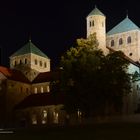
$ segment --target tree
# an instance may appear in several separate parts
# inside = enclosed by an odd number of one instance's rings
[[[111,53],[106,56],[103,53],[98,47],[98,42],[96,38],[96,34],[92,34],[88,39],[78,39],[76,47],[71,47],[61,58],[61,67],[63,68],[62,73],[61,84],[61,88],[65,95],[65,110],[69,113],[79,110],[78,109],[88,116],[101,114],[105,114],[107,112],[120,111],[122,106],[122,98],[124,94],[129,94],[131,87],[131,76],[127,72],[127,70],[129,63],[123,56],[125,55],[121,52],[117,52]]]

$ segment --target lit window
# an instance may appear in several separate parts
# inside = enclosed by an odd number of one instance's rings
[[[35,65],[37,65],[37,59],[35,59]]]
[[[37,87],[34,88],[34,92],[36,95],[37,91]]]
[[[78,108],[77,114],[79,119],[81,117],[82,113],[79,109]]]
[[[114,40],[111,40],[111,47],[115,46],[114,45]]]
[[[45,92],[43,91],[43,87],[41,87],[41,93]]]
[[[50,86],[48,84],[47,88],[47,92],[50,92]]]
[[[121,37],[119,40],[119,45],[122,45],[123,43],[123,39]]]
[[[32,121],[32,124],[37,124],[37,119],[36,115],[32,115],[32,119],[31,117]]]
[[[58,124],[59,120],[58,122],[58,113],[54,112],[53,111],[53,115],[54,119],[53,122],[57,124]]]
[[[42,123],[42,124],[46,124],[47,122],[47,111],[45,110],[43,110]]]
[[[131,43],[131,39],[130,35],[127,39],[127,42],[128,44]]]
[[[81,124],[82,119],[81,121],[82,117],[82,112],[78,109],[77,114],[78,120]]]

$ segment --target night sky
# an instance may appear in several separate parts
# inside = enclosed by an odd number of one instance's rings
[[[77,38],[86,37],[86,16],[94,9],[95,5],[106,15],[107,21],[107,31],[113,27],[126,17],[126,13],[128,12],[129,17],[134,23],[140,27],[140,7],[138,2],[125,0],[78,0],[50,0],[52,1],[46,0],[8,0],[1,0],[0,3],[0,44],[2,51],[2,65],[9,66],[8,62],[9,60],[9,56],[24,45],[24,44],[28,42],[30,34],[33,43],[51,58],[53,67],[57,65],[60,57],[66,50],[72,46]]]

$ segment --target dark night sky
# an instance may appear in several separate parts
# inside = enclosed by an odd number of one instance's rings
[[[113,27],[122,20],[126,17],[126,12],[128,9],[129,17],[130,19],[139,26],[140,24],[140,10],[138,2],[127,0],[68,0],[43,0],[45,1],[39,0],[1,0],[0,3],[0,45],[2,49],[2,65],[8,66],[8,57],[18,49],[24,45],[29,39],[31,33],[32,42],[51,58],[53,66],[57,64],[57,60],[62,54],[65,51],[71,46],[72,46],[76,38],[86,37],[86,17],[90,11],[94,9],[95,3],[99,9],[106,15],[107,21],[107,31]]]

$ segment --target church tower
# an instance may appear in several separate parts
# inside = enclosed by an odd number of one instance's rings
[[[20,71],[31,81],[33,81],[38,74],[42,72],[46,72],[50,71],[50,60],[46,54],[45,54],[31,42],[31,40],[30,39],[28,43],[27,43],[21,48],[13,54],[10,57],[10,68],[12,69],[16,69]]]
[[[98,48],[99,47],[106,55],[108,51],[106,47],[106,18],[104,14],[95,6],[94,10],[91,11],[89,15],[88,14],[86,21],[87,19],[87,39],[91,34],[96,33],[96,36],[99,44]]]

